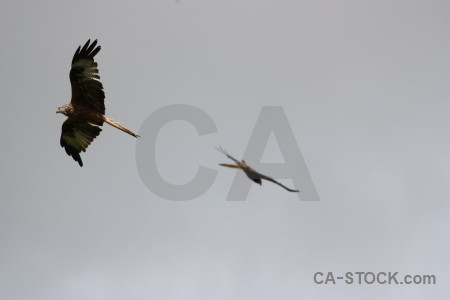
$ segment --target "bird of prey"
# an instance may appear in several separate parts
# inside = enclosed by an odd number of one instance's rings
[[[299,190],[296,190],[290,189],[272,178],[262,174],[258,172],[246,164],[245,160],[239,161],[226,152],[223,148],[219,147],[215,148],[237,164],[233,165],[234,164],[226,164],[224,163],[219,165],[231,168],[237,168],[243,170],[246,175],[253,181],[258,184],[262,185],[262,179],[273,182],[274,183],[282,187],[288,191],[293,192],[299,192]]]
[[[62,126],[62,131],[60,141],[60,145],[65,148],[66,153],[74,159],[82,168],[83,164],[80,156],[80,152],[85,151],[90,144],[100,133],[102,129],[100,127],[105,122],[137,138],[139,136],[128,129],[113,121],[105,116],[105,109],[104,100],[105,96],[97,67],[97,63],[94,60],[95,55],[100,51],[101,47],[97,46],[97,39],[91,44],[89,39],[83,47],[79,46],[73,57],[70,73],[70,78],[72,93],[71,102],[60,107],[56,111],[56,113],[61,113],[68,117]]]

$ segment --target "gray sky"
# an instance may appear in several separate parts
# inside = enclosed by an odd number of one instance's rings
[[[450,225],[450,101],[450,3],[446,1],[168,1],[4,1],[0,1],[0,99],[0,130],[3,142],[0,151],[0,300],[159,299],[449,299],[450,242],[448,238]],[[219,171],[209,191],[190,201],[170,201],[157,196],[141,181],[136,164],[136,140],[108,125],[83,155],[83,169],[58,146],[63,116],[54,114],[57,107],[70,101],[69,67],[75,49],[89,38],[98,39],[102,49],[96,57],[106,94],[107,116],[138,132],[149,114],[169,104],[188,104],[202,109],[213,119],[218,132],[201,136],[186,122],[173,122],[162,128],[157,141],[158,170],[168,182],[181,185],[192,179],[200,165]],[[246,201],[225,201],[236,172],[216,165],[227,160],[213,147],[220,144],[241,159],[263,106],[283,106],[321,201],[304,201],[273,184],[253,185]],[[314,284],[313,274],[320,271],[342,276],[347,272],[398,272],[402,274],[434,274],[438,280],[436,285],[327,284]],[[276,140],[272,136],[263,156],[265,162],[283,162]]]

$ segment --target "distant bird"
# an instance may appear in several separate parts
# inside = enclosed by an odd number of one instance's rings
[[[250,179],[256,183],[261,185],[262,183],[262,179],[273,182],[274,183],[278,185],[291,192],[299,192],[299,190],[295,190],[287,188],[287,187],[273,179],[274,178],[269,177],[258,172],[249,166],[248,166],[244,160],[240,161],[239,161],[230,155],[221,147],[216,147],[217,150],[225,155],[236,163],[236,165],[228,164],[219,164],[219,165],[231,168],[238,168],[244,171],[244,172]]]
[[[91,45],[89,39],[83,47],[79,46],[73,57],[70,74],[72,93],[71,102],[58,108],[56,112],[66,115],[69,118],[63,123],[60,141],[60,145],[65,148],[66,153],[79,163],[81,168],[83,165],[80,155],[80,151],[85,151],[90,144],[100,133],[102,129],[100,127],[105,122],[137,138],[139,136],[121,125],[104,116],[105,112],[104,100],[105,96],[100,78],[98,74],[97,64],[94,60],[94,56],[100,51],[101,47],[97,46],[97,39]]]

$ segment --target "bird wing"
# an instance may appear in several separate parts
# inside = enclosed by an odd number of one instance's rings
[[[272,178],[263,174],[262,174],[251,168],[248,168],[251,170],[249,170],[246,172],[248,176],[251,178],[257,178],[266,180],[274,183],[278,185],[291,192],[299,192],[299,190],[294,190],[289,188]],[[247,173],[250,171],[252,174]]]
[[[100,77],[98,74],[97,64],[94,60],[94,56],[100,51],[101,47],[99,46],[95,47],[97,43],[96,39],[91,45],[89,39],[83,47],[79,46],[73,57],[70,74],[70,78],[72,90],[72,96],[71,103],[74,107],[81,106],[92,109],[99,113],[104,114],[105,110],[104,100],[105,96],[103,89],[102,83],[99,81]]]
[[[74,117],[70,117],[62,124],[62,131],[60,141],[60,145],[65,148],[66,153],[70,156],[72,156],[74,160],[78,162],[81,167],[84,166],[80,156],[80,152],[83,151],[84,152],[90,144],[100,133],[102,129],[98,125],[87,122],[88,121],[79,120]]]
[[[233,157],[229,154],[228,154],[226,150],[225,151],[222,147],[218,146],[220,147],[216,147],[217,150],[225,155],[230,159],[236,162],[240,162],[238,160]]]

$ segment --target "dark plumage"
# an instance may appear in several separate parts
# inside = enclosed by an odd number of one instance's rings
[[[262,179],[272,182],[278,185],[291,192],[299,192],[299,190],[296,190],[290,189],[272,178],[262,174],[258,172],[249,166],[248,166],[244,160],[240,161],[239,161],[227,153],[223,148],[220,147],[216,149],[225,155],[236,163],[235,165],[229,164],[221,164],[219,165],[231,168],[238,168],[244,171],[247,176],[253,181],[258,184],[262,185]]]
[[[91,44],[89,39],[83,47],[79,46],[73,56],[70,74],[72,93],[71,102],[58,108],[56,112],[61,113],[67,116],[67,120],[63,123],[60,141],[60,145],[65,148],[66,153],[83,166],[80,153],[85,151],[90,144],[100,133],[102,129],[100,127],[105,122],[135,137],[140,137],[119,124],[104,116],[105,112],[105,108],[104,101],[105,95],[98,71],[97,64],[94,60],[95,55],[101,50],[101,46],[97,46],[97,39]]]

